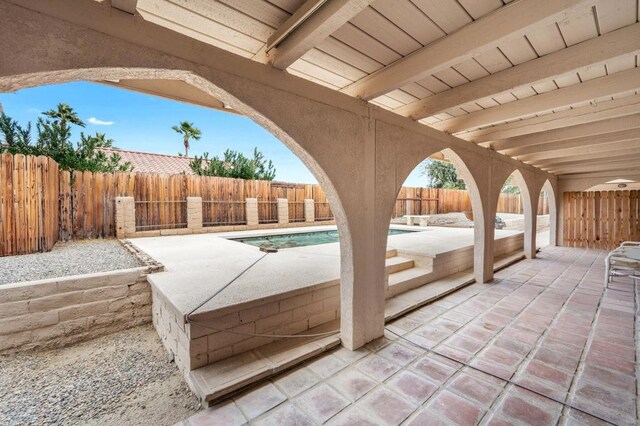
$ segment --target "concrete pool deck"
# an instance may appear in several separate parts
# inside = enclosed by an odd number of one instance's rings
[[[130,239],[129,241],[165,266],[165,271],[150,277],[151,284],[169,300],[183,315],[188,313],[264,255],[257,247],[227,239],[241,237],[334,230],[335,226],[315,226],[273,231],[258,230],[227,232],[215,234],[172,236]],[[339,242],[320,245],[288,248],[266,256],[232,284],[195,312],[206,312],[312,286],[317,287],[338,283],[340,274],[340,257]],[[423,231],[389,236],[387,245],[390,250],[394,249],[432,256],[473,245],[473,229],[393,226],[395,228]],[[496,240],[520,234],[516,231],[496,230]]]

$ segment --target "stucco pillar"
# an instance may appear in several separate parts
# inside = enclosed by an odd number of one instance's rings
[[[247,225],[250,226],[256,226],[259,224],[258,211],[258,202],[257,198],[245,198],[246,217]]]
[[[288,199],[284,198],[277,198],[277,208],[278,224],[285,225],[289,223],[289,204]]]
[[[304,199],[304,214],[305,222],[311,223],[315,222],[315,200],[313,199]]]
[[[193,230],[203,229],[203,224],[202,197],[187,197],[187,228]]]
[[[116,237],[120,239],[125,238],[134,234],[136,230],[135,225],[135,203],[133,197],[116,197]]]
[[[527,259],[532,259],[536,257],[537,247],[536,239],[537,235],[537,200],[531,200],[531,204],[529,208],[530,211],[527,214],[527,208],[525,202],[524,213],[524,252]]]

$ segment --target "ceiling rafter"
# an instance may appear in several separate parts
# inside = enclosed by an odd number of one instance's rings
[[[401,115],[410,117],[416,120],[432,116],[449,108],[464,104],[472,101],[558,77],[565,74],[621,56],[640,51],[640,22],[609,33],[515,66],[436,94],[393,110]]]
[[[634,129],[640,128],[640,114],[637,114],[598,122],[578,125],[537,133],[489,143],[488,146],[497,151],[503,152],[507,155],[517,155],[523,153],[522,148],[559,141],[583,137],[587,138],[623,130]]]
[[[597,78],[544,93],[457,117],[433,124],[434,128],[451,133],[455,133],[463,130],[481,127],[555,109],[593,100],[605,96],[609,96],[626,92],[640,88],[640,68],[634,68],[613,74]]]
[[[576,6],[590,6],[596,2],[592,0],[519,0],[502,7],[461,28],[455,32],[432,43],[342,89],[343,92],[366,100],[370,100],[399,88],[408,83],[422,79],[472,57],[477,54],[497,46],[501,42],[513,37],[522,36],[533,26],[556,21],[568,15],[568,10]]]
[[[273,45],[277,47],[268,53],[269,62],[276,68],[283,70],[287,68],[309,51],[319,44],[367,7],[374,0],[308,0],[274,33],[267,43],[267,50]]]
[[[513,137],[571,126],[640,113],[640,94],[622,98],[590,105],[521,120],[476,131],[455,135],[464,139],[478,143],[484,143]]]
[[[527,163],[537,163],[549,159],[568,157],[576,155],[592,153],[605,152],[622,148],[627,148],[640,140],[640,129],[632,129],[619,132],[610,133],[591,137],[571,139],[564,141],[553,142],[548,144],[536,145],[525,148],[531,153],[518,154],[517,159]]]

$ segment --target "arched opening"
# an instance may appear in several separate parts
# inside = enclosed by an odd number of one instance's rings
[[[160,310],[180,303],[178,320],[209,330],[204,334],[187,333],[187,341],[210,335],[229,334],[237,337],[225,340],[225,347],[205,345],[200,353],[193,352],[193,345],[182,355],[178,349],[171,349],[180,368],[186,372],[234,355],[251,350],[287,336],[322,327],[322,333],[334,332],[340,328],[340,282],[352,281],[351,239],[343,208],[334,186],[324,169],[306,149],[266,116],[205,79],[187,72],[155,70],[84,69],[65,72],[49,73],[25,77],[23,86],[13,86],[12,90],[41,85],[83,80],[98,82],[232,112],[246,117],[268,131],[298,157],[319,183],[317,193],[307,193],[305,188],[272,190],[269,199],[261,200],[259,188],[239,202],[243,205],[236,213],[232,208],[231,217],[241,217],[240,223],[234,219],[224,225],[234,226],[233,233],[226,235],[226,240],[234,242],[217,251],[209,242],[197,244],[187,253],[183,244],[197,240],[200,235],[172,235],[184,233],[199,234],[204,232],[207,213],[206,203],[213,202],[220,204],[208,210],[221,214],[231,211],[221,203],[233,201],[208,198],[212,191],[198,193],[207,183],[197,179],[177,178],[183,185],[178,192],[188,198],[179,202],[186,208],[178,212],[170,207],[157,209],[157,215],[167,211],[182,223],[163,228],[156,223],[147,223],[140,226],[155,225],[144,231],[161,233],[155,242],[150,239],[138,242],[143,251],[150,250],[166,236],[174,240],[155,252],[161,262],[181,266],[168,268],[173,276],[165,284],[161,292],[168,297],[176,297]],[[275,224],[292,236],[276,254],[261,252],[258,244],[249,244],[236,226],[259,229],[263,238],[267,228]],[[317,311],[317,304],[302,317],[304,305],[289,304],[289,317],[282,315],[280,301],[300,296],[309,288],[309,297],[318,285],[323,286],[322,310]],[[339,239],[334,235],[315,235],[302,237],[298,231],[288,231],[294,224],[308,225],[308,211],[316,222],[334,218]],[[240,312],[254,309],[258,300],[266,301],[261,312],[246,313],[247,318],[239,320],[242,324],[219,325],[216,321],[217,314],[232,306]],[[159,185],[137,194],[120,194],[124,199],[133,196],[133,212],[137,222],[135,203],[145,204],[164,201],[162,195],[167,187],[161,181]],[[191,216],[190,198],[200,205],[200,225],[197,232],[189,232]],[[237,330],[232,333],[226,330],[248,324],[253,323],[253,330]],[[159,320],[155,325],[160,334],[168,332],[170,324],[161,325]],[[249,204],[255,204],[255,224],[250,224]],[[292,247],[287,244],[292,240],[316,243]],[[332,249],[318,243],[332,238]],[[235,288],[231,291],[216,293],[232,283]],[[307,209],[306,199],[312,199],[316,203]],[[143,216],[148,220],[156,215],[154,211]],[[336,233],[335,229],[322,229],[325,234]],[[287,222],[282,223],[282,211],[286,211]],[[141,194],[155,197],[135,200]],[[244,289],[238,277],[246,281]],[[144,230],[134,228],[134,235]],[[275,290],[268,282],[281,287]],[[176,122],[166,123],[169,129]],[[203,261],[196,265],[196,256]],[[275,199],[285,199],[284,205]],[[317,302],[319,294],[312,297]],[[273,312],[274,302],[278,308]]]
[[[503,257],[516,250],[525,249],[525,253],[528,257],[533,255],[527,252],[527,247],[531,245],[531,239],[533,235],[533,224],[532,220],[533,214],[529,189],[521,172],[516,169],[506,178],[500,190],[496,207],[495,226],[495,236],[494,257]]]
[[[405,234],[389,236],[387,248],[394,256],[409,259],[408,269],[390,273],[388,277],[387,297],[436,281],[453,274],[461,272],[474,273],[474,249],[481,251],[483,230],[483,212],[477,185],[473,177],[462,159],[452,150],[448,148],[441,151],[431,154],[417,164],[412,171],[407,172],[404,182],[398,191],[391,215],[391,228],[412,231]]]

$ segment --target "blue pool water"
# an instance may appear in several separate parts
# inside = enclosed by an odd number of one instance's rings
[[[276,235],[255,237],[233,238],[232,240],[259,247],[266,246],[279,248],[285,248],[324,244],[338,242],[338,230],[332,230],[330,231],[323,231]],[[389,235],[394,235],[415,232],[410,230],[389,229]]]

